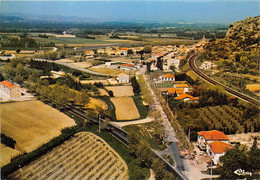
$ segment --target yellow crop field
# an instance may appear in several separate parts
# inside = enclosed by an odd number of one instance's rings
[[[11,158],[16,156],[20,154],[21,154],[21,152],[15,149],[13,149],[4,145],[5,144],[1,144],[1,167],[2,167],[7,164],[10,163]]]
[[[140,118],[140,116],[137,108],[132,98],[130,97],[113,97],[115,98],[111,98],[111,100],[113,103],[115,107],[116,115],[116,119],[119,120],[132,120]]]
[[[90,99],[90,103],[86,105],[87,107],[88,108],[97,109],[98,107],[104,109],[102,110],[107,110],[108,109],[107,104],[103,101],[99,99],[91,98]]]
[[[109,95],[106,90],[100,88],[98,89],[99,91],[101,96],[109,96]]]
[[[131,86],[106,86],[105,88],[109,90],[113,91],[114,96],[117,97],[133,96],[134,96],[133,89],[133,87]]]
[[[260,91],[260,84],[248,84],[250,85],[246,85],[246,89],[248,89],[252,92],[256,92]]]
[[[88,69],[93,71],[102,73],[112,75],[117,75],[123,72],[122,70],[113,69],[105,68],[90,68]]]
[[[128,168],[126,164],[122,158],[102,139],[95,135],[91,133],[85,132],[80,132],[70,139],[38,159],[26,166],[15,172],[8,177],[11,179],[55,179],[128,179]]]
[[[75,125],[74,120],[57,110],[39,101],[35,100],[36,101],[29,101],[10,103],[1,104],[0,110],[1,112],[1,132],[8,136],[13,138],[16,142],[17,150],[29,152],[35,149],[44,143],[61,134],[60,130],[63,128]]]

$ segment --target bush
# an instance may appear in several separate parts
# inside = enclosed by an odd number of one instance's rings
[[[2,133],[1,134],[1,143],[5,145],[14,149],[15,147],[16,142],[13,138],[9,137]]]

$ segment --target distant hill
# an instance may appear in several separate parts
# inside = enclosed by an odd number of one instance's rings
[[[239,40],[243,41],[248,45],[254,44],[258,42],[259,41],[260,29],[260,16],[256,16],[258,17],[249,17],[244,20],[240,21],[234,23],[229,26],[229,29],[226,34],[226,38],[230,38],[234,40]]]
[[[249,17],[244,20],[236,22],[230,25],[225,38],[221,39],[214,40],[210,40],[210,42],[204,46],[204,52],[198,57],[202,60],[209,60],[219,62],[221,67],[231,72],[236,71],[238,67],[240,69],[240,73],[256,75],[258,74],[259,66],[258,60],[259,56],[259,50],[260,24],[260,16],[255,17]]]
[[[0,22],[17,22],[25,20],[21,18],[16,16],[9,16],[1,15],[0,18]]]

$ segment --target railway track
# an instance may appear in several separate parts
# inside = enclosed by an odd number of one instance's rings
[[[123,143],[123,144],[128,145],[129,142],[128,141],[127,136],[128,138],[128,133],[119,127],[115,126],[111,124],[109,124],[106,128],[113,136]],[[74,114],[82,118],[90,121],[96,124],[100,123],[98,119],[93,119],[89,118],[80,110],[70,105],[66,105],[66,109],[68,110]],[[154,154],[164,161],[167,169],[177,175],[180,179],[184,180],[188,180],[188,179],[178,168],[174,167],[171,165],[160,156],[154,152]],[[102,119],[101,121],[103,121]]]
[[[211,78],[206,75],[200,71],[195,63],[197,55],[195,54],[191,56],[188,61],[189,66],[197,75],[205,80],[210,83],[216,86],[217,85],[222,87],[229,93],[251,104],[255,106],[259,107],[260,103],[260,101],[259,101],[248,96],[244,94],[230,88]]]

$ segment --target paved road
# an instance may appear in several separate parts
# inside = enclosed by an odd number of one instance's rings
[[[208,82],[214,85],[217,85],[222,87],[229,93],[239,98],[256,106],[258,106],[260,105],[260,101],[259,101],[248,96],[244,94],[239,92],[232,89],[209,77],[200,71],[195,63],[196,59],[196,54],[189,58],[189,65],[192,70],[199,76]]]
[[[132,121],[122,122],[112,122],[110,123],[119,127],[127,126],[128,125],[141,124],[150,122],[154,121],[154,118],[148,117],[147,118],[139,120]]]
[[[159,101],[157,96],[156,96],[149,83],[147,77],[144,76],[144,78],[151,92],[153,97],[154,97],[155,103],[153,106],[153,110],[155,111],[159,111],[161,113],[163,121],[163,124],[165,128],[165,131],[167,135],[166,139],[169,144],[168,143],[168,148],[175,161],[175,165],[180,171],[184,171],[185,169],[183,161],[180,156],[180,153],[177,146],[178,139],[176,138],[176,134],[167,117],[163,110],[163,109]]]

